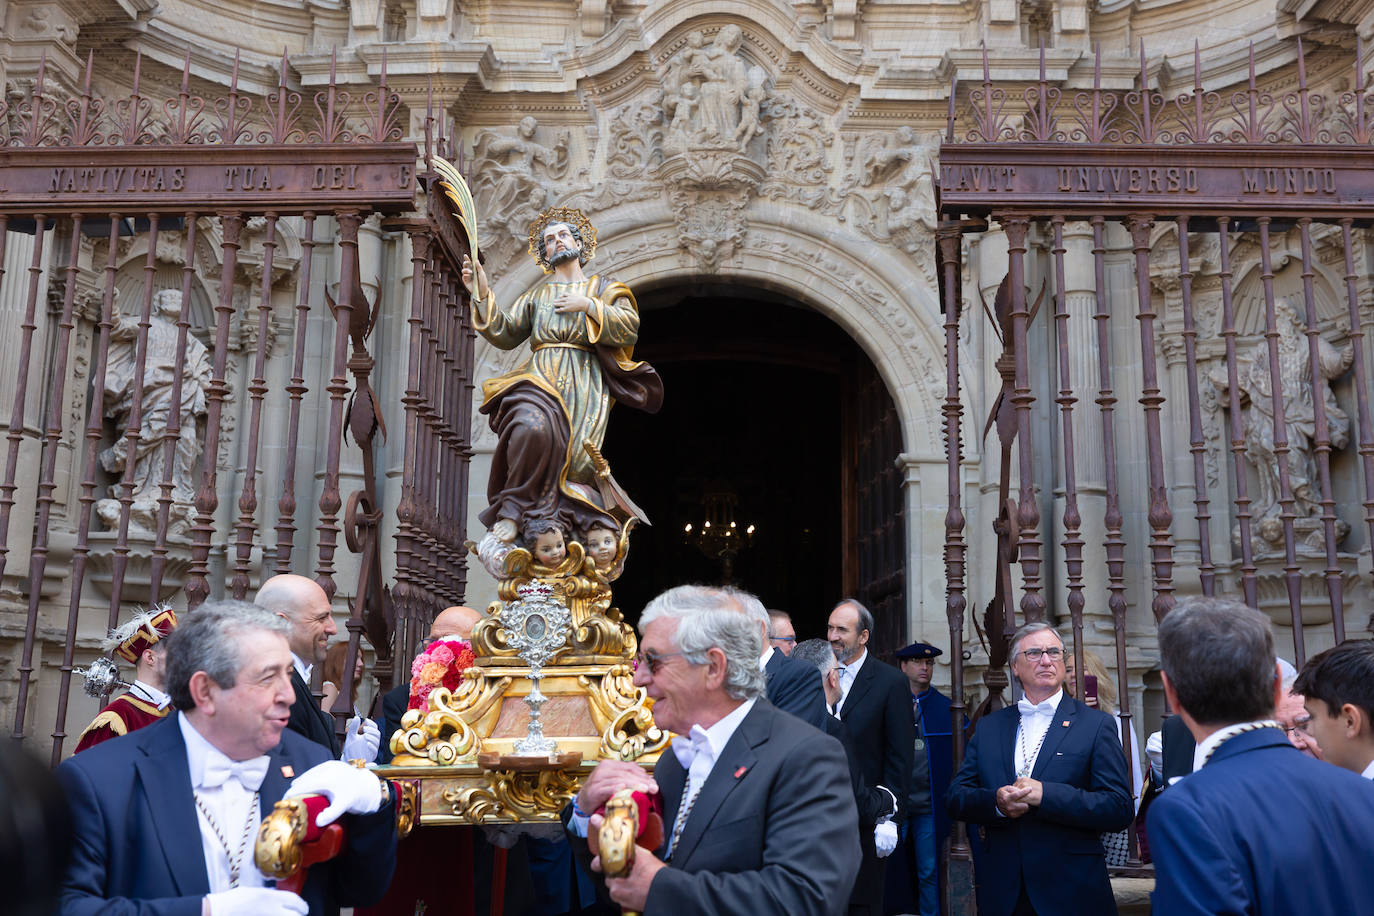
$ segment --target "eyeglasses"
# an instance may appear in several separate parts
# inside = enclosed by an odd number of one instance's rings
[[[769,639],[774,642],[780,642],[795,643],[797,640],[795,636],[770,636]]]
[[[658,653],[650,651],[642,651],[635,656],[635,669],[638,670],[641,665],[647,666],[651,675],[657,675],[667,659],[675,657],[685,657],[689,654],[684,652]]]
[[[1053,661],[1058,661],[1064,654],[1063,649],[1058,647],[1023,649],[1020,654],[1024,656],[1030,662],[1037,662],[1043,657],[1047,656]]]
[[[1286,736],[1291,738],[1295,732],[1305,737],[1310,737],[1309,727],[1311,722],[1310,716],[1300,720],[1295,720],[1293,725],[1283,727]]]

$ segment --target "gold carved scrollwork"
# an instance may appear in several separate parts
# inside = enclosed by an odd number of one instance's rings
[[[276,802],[272,810],[262,822],[254,848],[254,861],[257,867],[265,876],[277,880],[289,878],[299,870],[303,857],[302,844],[306,838],[308,811],[302,800],[298,798],[287,798]]]
[[[436,688],[428,697],[429,711],[409,710],[402,717],[401,730],[392,736],[390,744],[396,765],[436,765],[445,766],[474,761],[481,748],[479,738],[460,714],[462,708],[447,688]],[[471,668],[465,674],[465,681],[459,692],[475,682],[474,671],[481,678],[481,669]],[[495,685],[487,685],[498,696],[510,679],[505,677]],[[479,686],[476,691],[469,691],[467,697],[482,690]]]
[[[645,754],[662,750],[668,744],[669,734],[655,725],[649,706],[639,705],[620,714],[604,731],[599,752],[605,757],[633,761]]]
[[[419,780],[390,780],[397,795],[396,827],[398,840],[408,836],[419,822],[421,811]]]
[[[546,769],[527,772],[504,770],[486,771],[487,785],[461,789],[445,790],[443,799],[452,805],[453,813],[473,823],[481,823],[489,819],[519,821],[539,819],[546,820],[557,816],[581,787],[577,776],[563,769]]]
[[[654,724],[645,690],[633,685],[633,668],[628,664],[617,664],[600,677],[579,676],[578,682],[587,695],[594,722],[602,734],[600,756],[630,761],[665,747],[669,736]]]

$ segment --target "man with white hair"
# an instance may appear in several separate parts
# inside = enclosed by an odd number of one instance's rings
[[[796,716],[819,730],[824,730],[825,719],[829,718],[819,673],[813,665],[791,658],[770,642],[770,613],[755,595],[741,590],[727,587],[722,590],[732,599],[737,607],[758,623],[763,634],[763,651],[759,663],[765,675],[767,699],[777,708]]]
[[[980,720],[961,765],[946,795],[949,816],[983,827],[984,853],[977,877],[978,909],[982,916],[1090,916],[1116,912],[1100,833],[1124,829],[1133,817],[1132,798],[1116,719],[1075,699],[1062,689],[1066,678],[1063,643],[1051,625],[1035,621],[1016,631],[1010,649],[1012,671],[1025,694],[1016,706],[1004,707]]]
[[[627,910],[679,914],[754,914],[764,911],[800,916],[843,913],[859,864],[857,816],[844,753],[838,741],[776,710],[764,697],[761,629],[720,589],[681,585],[651,600],[640,618],[641,641],[634,680],[654,701],[655,724],[680,736],[659,759],[653,780],[638,765],[609,759],[599,763],[563,816],[571,834],[581,837],[601,826],[599,811],[620,788],[663,794],[665,841],[657,850],[638,848],[629,874],[605,880],[610,898]],[[584,841],[572,841],[579,858],[588,855]]]

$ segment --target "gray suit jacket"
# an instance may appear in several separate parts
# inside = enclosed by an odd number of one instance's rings
[[[856,808],[845,755],[839,742],[760,699],[741,723],[716,762],[693,807],[668,867],[654,876],[645,910],[646,914],[736,914],[781,913],[798,916],[844,913],[860,859]],[[665,834],[670,834],[682,797],[686,774],[671,750],[666,750],[654,769],[664,799]]]

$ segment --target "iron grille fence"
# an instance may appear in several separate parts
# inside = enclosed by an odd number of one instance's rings
[[[1104,89],[1099,51],[1089,87],[1072,90],[1048,80],[1042,48],[1039,77],[1014,89],[996,83],[985,51],[982,82],[961,98],[952,88],[947,136],[940,150],[938,245],[947,348],[946,438],[950,470],[945,549],[956,710],[964,707],[961,650],[968,600],[962,438],[983,428],[965,413],[967,364],[960,322],[983,320],[963,310],[995,282],[965,291],[968,246],[999,234],[1006,247],[1005,272],[993,303],[982,306],[1002,349],[995,366],[1000,391],[987,422],[1000,448],[993,598],[978,616],[987,634],[989,707],[1000,706],[1010,634],[1022,623],[1067,614],[1078,672],[1084,672],[1084,614],[1105,610],[1112,626],[1123,723],[1133,719],[1128,682],[1128,605],[1148,601],[1155,621],[1169,613],[1179,592],[1236,596],[1291,628],[1294,660],[1300,666],[1315,632],[1343,640],[1352,591],[1363,591],[1374,534],[1374,444],[1369,399],[1370,250],[1365,232],[1374,213],[1374,120],[1359,47],[1352,73],[1335,52],[1319,55],[1320,85],[1308,84],[1308,57],[1299,41],[1285,92],[1268,89],[1257,78],[1252,48],[1246,84],[1224,92],[1204,88],[1202,56],[1194,50],[1192,90],[1169,96],[1154,88],[1143,44],[1138,82],[1131,88]],[[1148,586],[1138,588],[1129,575],[1132,530],[1141,530]],[[1128,767],[1138,752],[1126,741]],[[1085,493],[1097,517],[1086,519]]]
[[[339,534],[361,559],[352,595],[345,683],[334,711],[342,728],[361,634],[377,648],[381,680],[390,682],[397,611],[384,581],[380,539],[385,515],[375,462],[388,417],[404,412],[405,456],[400,485],[396,599],[407,653],[419,624],[462,596],[472,339],[455,270],[468,243],[458,227],[416,207],[434,197],[432,159],[447,146],[426,112],[422,157],[408,131],[411,115],[387,84],[384,60],[378,86],[355,93],[334,78],[315,93],[293,88],[285,54],[276,87],[259,96],[240,90],[238,58],[226,93],[194,78],[188,51],[175,96],[145,94],[142,56],[135,61],[130,93],[107,98],[92,89],[93,55],[78,88],[48,78],[45,60],[25,97],[1,104],[0,301],[21,313],[0,499],[0,583],[24,616],[12,737],[26,736],[37,641],[59,629],[62,658],[51,744],[54,764],[64,752],[73,666],[84,623],[104,609],[99,631],[118,622],[122,607],[183,595],[190,610],[214,594],[242,598],[273,573],[311,573],[332,599],[337,591]],[[408,233],[414,268],[408,346],[373,356],[368,344],[386,305],[360,273],[360,232],[375,216]],[[402,405],[382,403],[372,386],[378,359],[406,365]],[[340,479],[347,435],[360,454],[359,487],[346,494]],[[303,480],[319,495],[308,510],[298,504]]]

